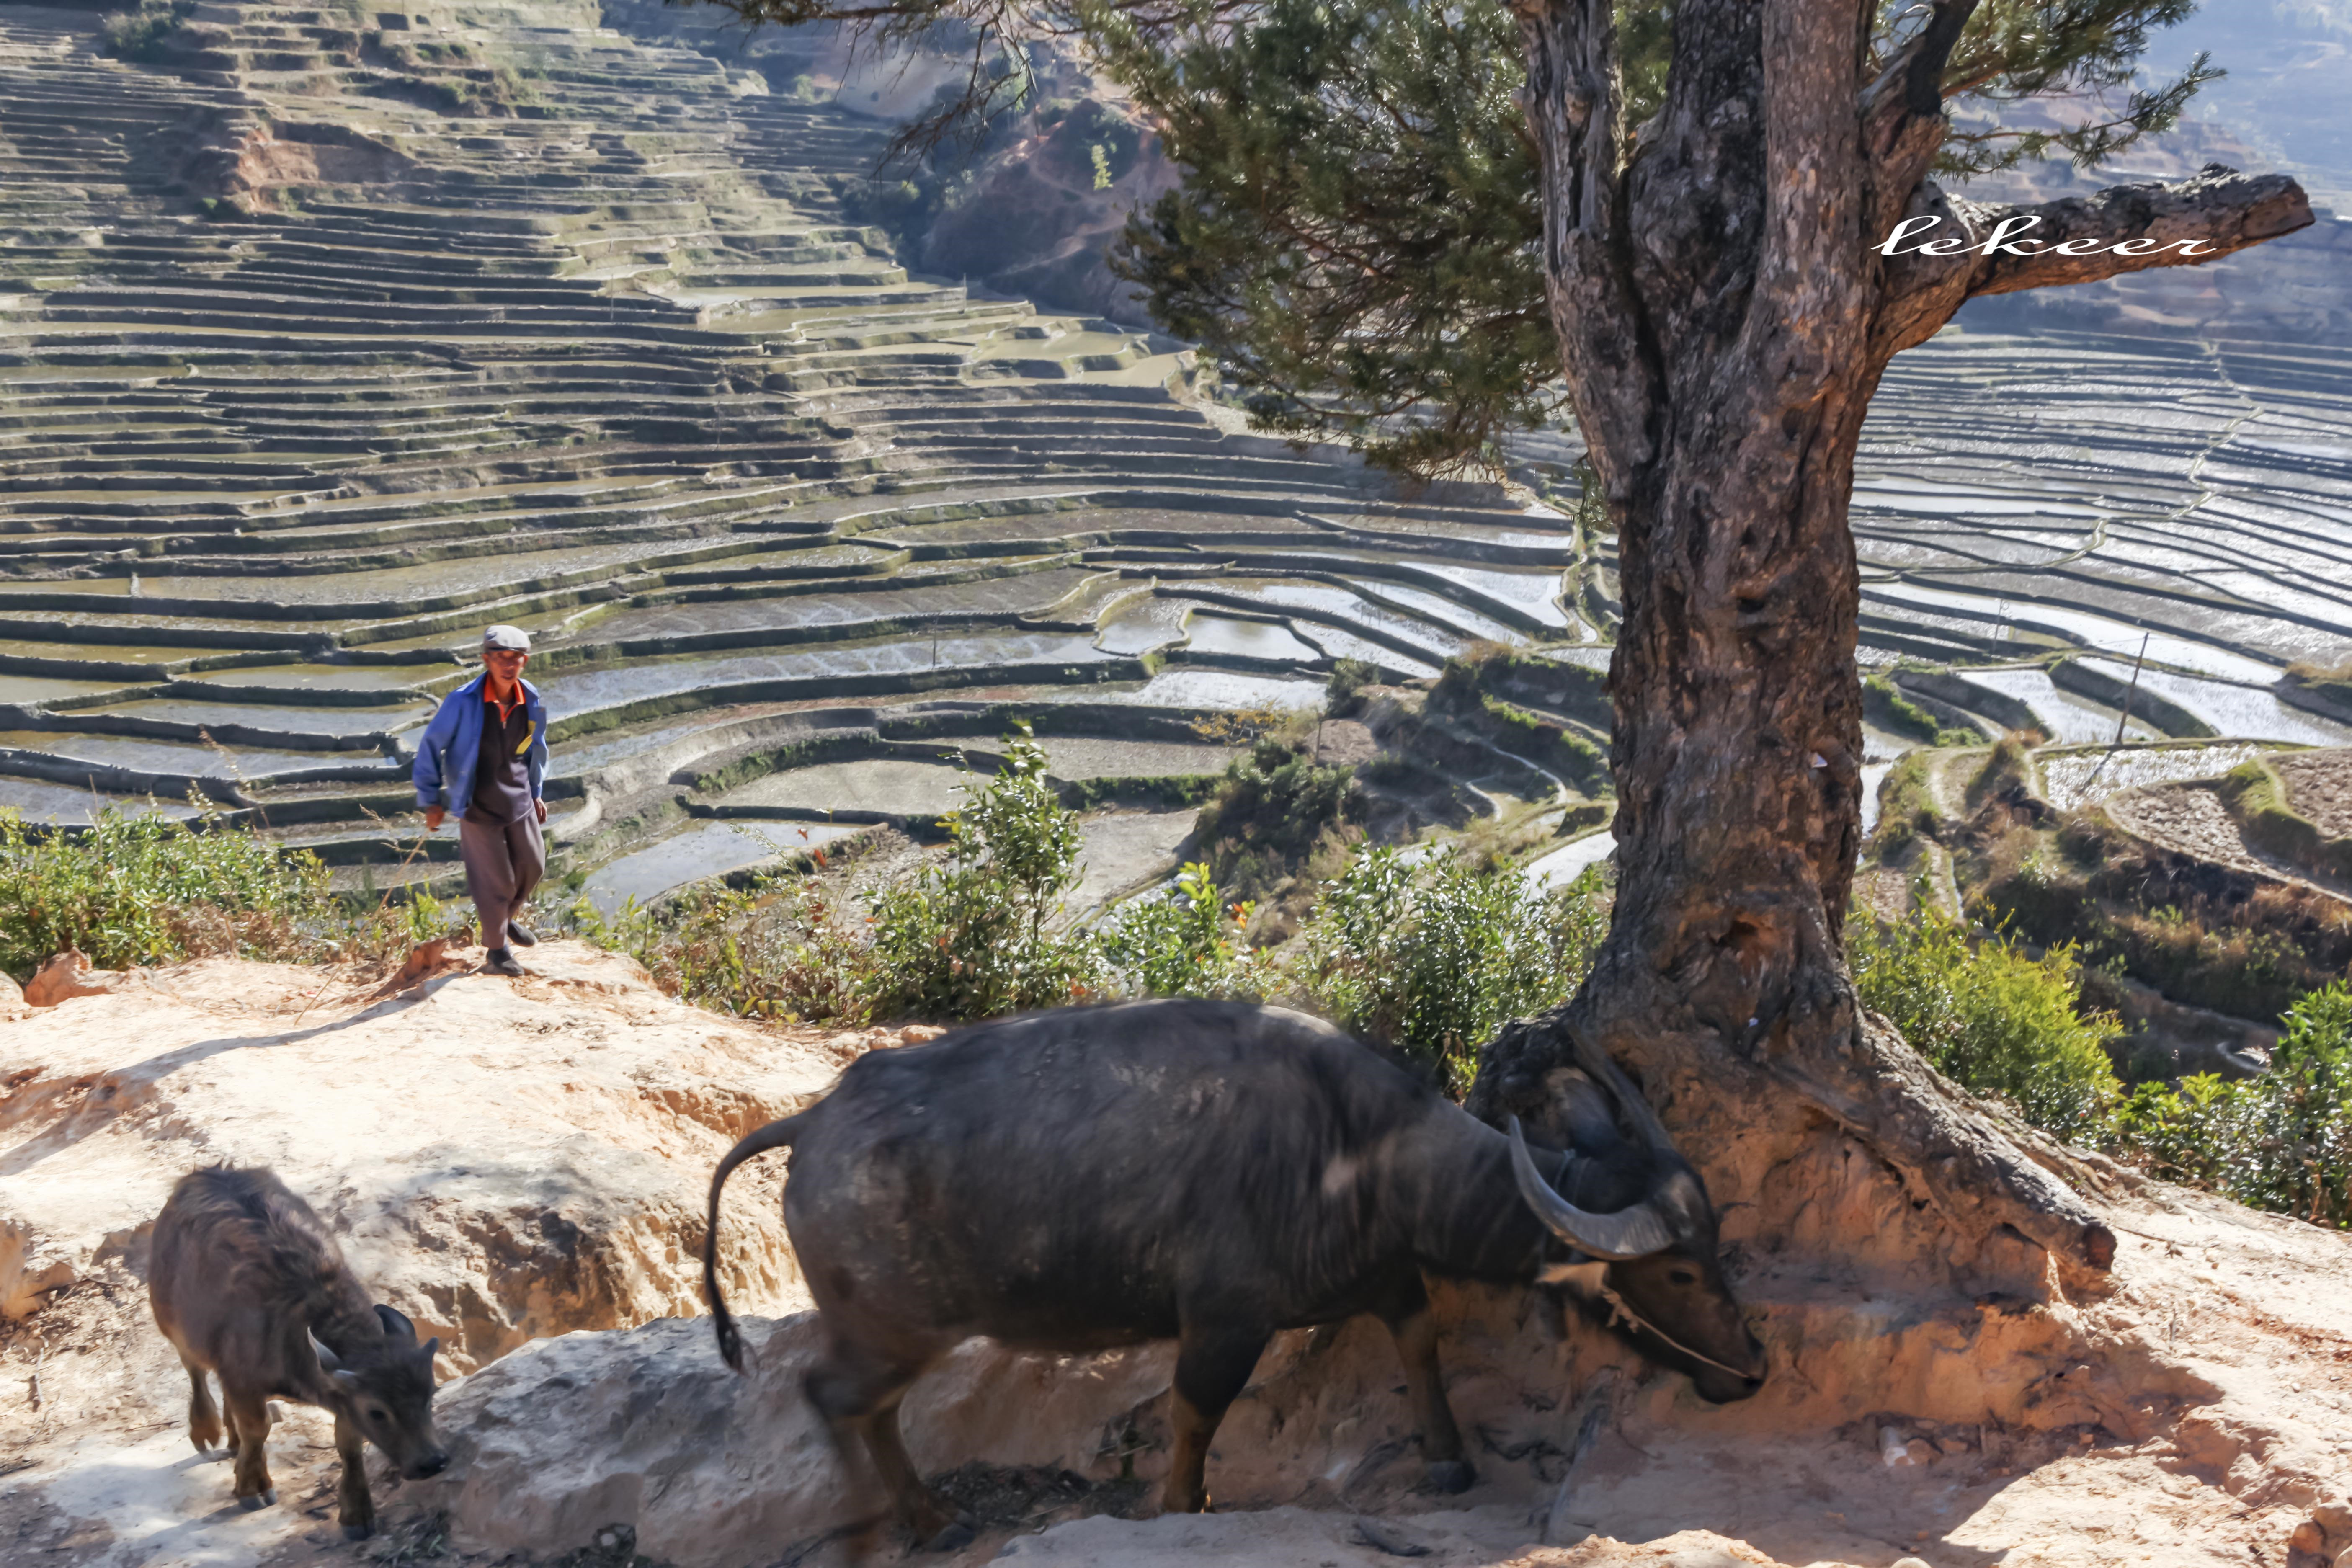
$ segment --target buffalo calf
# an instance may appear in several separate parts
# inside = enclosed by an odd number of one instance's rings
[[[191,1376],[190,1436],[198,1452],[208,1452],[226,1434],[235,1463],[234,1496],[248,1510],[277,1500],[265,1457],[270,1398],[290,1399],[331,1411],[341,1465],[340,1520],[345,1537],[358,1541],[373,1533],[374,1511],[362,1463],[362,1442],[373,1442],[410,1479],[436,1475],[447,1462],[431,1420],[436,1338],[419,1344],[412,1321],[393,1308],[373,1303],[314,1211],[268,1170],[222,1166],[195,1171],[179,1180],[154,1226],[149,1281],[153,1315]],[[206,1373],[219,1376],[223,1405],[215,1406]]]

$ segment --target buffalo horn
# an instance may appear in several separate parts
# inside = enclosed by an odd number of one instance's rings
[[[1679,1159],[1680,1153],[1654,1111],[1638,1088],[1607,1053],[1594,1047],[1580,1031],[1571,1032],[1571,1044],[1579,1062],[1608,1086],[1613,1097],[1652,1152]]]
[[[341,1371],[341,1363],[334,1352],[312,1333],[308,1333],[309,1343],[322,1371],[331,1374]]]
[[[1626,1260],[1662,1252],[1672,1244],[1672,1235],[1654,1207],[1644,1202],[1615,1213],[1602,1214],[1585,1211],[1568,1202],[1536,1171],[1517,1116],[1508,1121],[1513,1169],[1522,1197],[1556,1235],[1582,1252],[1610,1261]]]

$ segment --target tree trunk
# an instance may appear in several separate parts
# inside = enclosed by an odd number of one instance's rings
[[[2087,1201],[2051,1173],[2064,1157],[1996,1122],[1925,1066],[1885,1020],[1863,1013],[1843,961],[1842,927],[1861,840],[1861,692],[1855,656],[1860,584],[1847,515],[1854,457],[1869,400],[1892,353],[1929,337],[1969,295],[2179,261],[2092,255],[2023,264],[2005,257],[1885,258],[1877,247],[1900,216],[1934,214],[1974,242],[2010,211],[1949,202],[1925,177],[1944,132],[1937,75],[1970,5],[1943,4],[1893,70],[1861,79],[1872,5],[1796,0],[1684,0],[1665,103],[1624,163],[1608,0],[1520,0],[1530,124],[1542,160],[1549,293],[1575,405],[1619,537],[1624,619],[1612,670],[1619,901],[1610,936],[1587,987],[1566,1009],[1507,1032],[1483,1060],[1471,1109],[1544,1119],[1549,1074],[1598,1050],[1635,1074],[1720,1202],[1757,1205],[1755,1232],[1912,1267],[1927,1253],[1980,1289],[2095,1283],[2116,1243]],[[2210,172],[2188,184],[2033,210],[2058,237],[2208,238],[2220,255],[2311,221],[2293,182]]]

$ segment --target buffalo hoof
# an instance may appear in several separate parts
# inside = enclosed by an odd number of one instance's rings
[[[1475,1470],[1468,1463],[1457,1460],[1435,1462],[1427,1467],[1426,1480],[1430,1489],[1450,1495],[1464,1492],[1475,1484],[1476,1478]]]
[[[943,1553],[959,1550],[970,1544],[977,1536],[976,1521],[969,1514],[961,1515],[930,1538],[924,1549],[929,1552]]]
[[[236,1500],[239,1507],[247,1511],[257,1510],[266,1506],[274,1506],[278,1500],[274,1489],[256,1494],[240,1495]]]
[[[369,1538],[375,1532],[372,1524],[345,1524],[341,1526],[342,1538],[350,1542],[360,1542]]]

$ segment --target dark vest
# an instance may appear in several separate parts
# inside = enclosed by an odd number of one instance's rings
[[[531,724],[520,696],[502,723],[498,706],[485,699],[480,749],[471,799],[466,816],[476,823],[501,825],[520,821],[532,813],[527,756],[532,738]]]

